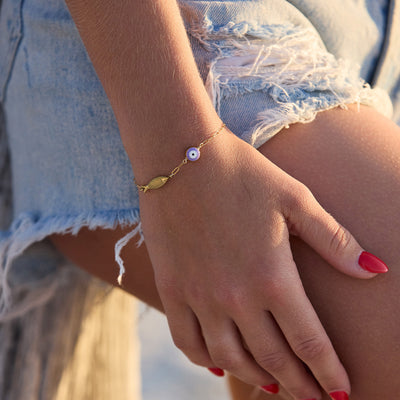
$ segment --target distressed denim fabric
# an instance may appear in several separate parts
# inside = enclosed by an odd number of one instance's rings
[[[124,272],[120,251],[132,237],[139,235],[138,246],[145,241],[141,230],[139,203],[130,163],[122,144],[113,112],[63,0],[3,0],[0,16],[0,97],[5,119],[3,153],[10,152],[10,162],[3,167],[11,169],[11,184],[2,183],[0,197],[12,199],[0,236],[0,321],[25,313],[31,308],[48,300],[55,293],[58,275],[63,265],[63,258],[45,238],[52,233],[77,233],[83,226],[90,229],[132,225],[132,231],[115,244],[115,254],[120,273]],[[208,1],[180,0],[179,5],[197,65],[216,110],[232,132],[257,148],[289,124],[312,121],[318,112],[351,103],[367,104],[399,122],[400,114],[399,52],[400,0],[338,0],[331,2],[312,0],[270,0]]]

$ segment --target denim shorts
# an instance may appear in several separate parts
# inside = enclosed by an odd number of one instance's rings
[[[123,262],[119,254],[123,246],[133,237],[138,235],[137,246],[145,240],[141,229],[139,203],[130,162],[124,149],[112,109],[67,8],[63,0],[2,0],[0,16],[0,96],[3,128],[0,137],[0,320],[18,315],[52,296],[59,271],[63,264],[63,258],[45,237],[53,233],[77,233],[82,227],[99,228],[132,227],[131,232],[115,244],[116,267],[123,273]],[[251,0],[209,1],[179,0],[178,4],[200,74],[215,108],[222,119],[233,133],[257,148],[291,123],[312,121],[318,112],[352,103],[367,104],[400,123],[400,0],[336,0],[332,2],[316,0]]]

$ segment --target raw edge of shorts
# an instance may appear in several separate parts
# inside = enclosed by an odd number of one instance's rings
[[[34,298],[28,296],[22,303],[13,304],[13,289],[10,285],[8,280],[13,261],[35,242],[40,242],[48,236],[55,233],[77,235],[81,228],[86,227],[91,231],[97,228],[114,229],[118,226],[122,228],[135,225],[133,229],[115,244],[115,259],[120,269],[120,277],[125,270],[120,255],[122,249],[132,237],[139,234],[139,238],[136,244],[137,248],[145,241],[141,227],[139,208],[123,210],[114,210],[90,212],[74,215],[47,216],[41,217],[34,213],[26,212],[19,215],[12,223],[9,230],[0,232],[0,322],[4,321],[20,316],[35,307],[44,304],[54,295],[57,285],[54,280],[49,279],[46,287]]]
[[[326,50],[318,34],[315,30],[290,24],[262,25],[257,20],[231,21],[222,25],[214,25],[207,17],[190,26],[190,34],[198,40],[204,48],[215,54],[210,64],[205,86],[217,112],[221,116],[221,103],[240,95],[258,91],[267,93],[273,105],[258,113],[248,131],[237,133],[244,141],[257,148],[283,129],[294,123],[311,123],[319,112],[339,107],[346,109],[348,104],[366,105],[374,108],[385,116],[391,118],[393,114],[393,107],[389,94],[384,90],[377,87],[373,88],[359,76],[360,66],[345,59],[338,59]],[[235,133],[235,126],[230,127],[228,122],[228,127]]]

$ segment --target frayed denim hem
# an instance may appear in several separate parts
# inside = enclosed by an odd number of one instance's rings
[[[55,294],[57,287],[57,279],[53,279],[58,274],[53,271],[43,273],[44,277],[41,281],[39,290],[28,294],[21,300],[16,301],[17,293],[24,285],[20,283],[16,285],[10,285],[9,276],[15,260],[29,247],[36,242],[40,242],[48,236],[54,233],[76,235],[83,226],[91,230],[98,228],[114,229],[118,226],[125,227],[137,224],[135,228],[118,241],[115,245],[115,259],[120,269],[120,276],[117,281],[121,282],[122,275],[125,271],[120,254],[122,249],[132,237],[139,234],[139,239],[136,244],[138,248],[144,241],[143,233],[141,227],[139,209],[129,209],[127,210],[115,210],[84,213],[78,215],[54,216],[39,217],[33,213],[22,213],[12,224],[8,231],[0,233],[0,322],[8,320],[22,315],[34,307],[44,304]],[[29,282],[29,287],[35,287],[35,280],[40,280],[34,277],[33,282]]]
[[[381,89],[373,88],[359,77],[359,66],[342,59],[337,59],[325,49],[318,34],[313,29],[301,27],[290,24],[262,25],[255,20],[231,21],[222,25],[214,25],[206,15],[202,20],[190,26],[189,32],[207,51],[215,54],[210,64],[205,86],[216,110],[223,120],[227,119],[229,128],[248,143],[257,148],[271,138],[283,128],[297,122],[306,123],[314,120],[318,112],[338,107],[347,108],[347,104],[363,104],[373,107],[390,119],[394,110],[388,93]],[[244,131],[235,132],[238,128],[237,124],[229,126],[233,110],[239,110],[247,121]]]

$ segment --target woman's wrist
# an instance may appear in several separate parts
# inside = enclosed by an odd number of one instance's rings
[[[181,162],[176,166],[172,169],[170,173],[165,173],[152,178],[148,183],[140,184],[134,179],[135,184],[139,190],[145,193],[150,190],[154,190],[159,189],[165,185],[168,181],[176,176],[185,165],[199,160],[202,152],[202,148],[205,146],[219,134],[220,134],[225,127],[225,123],[222,123],[218,129],[210,136],[203,140],[197,145],[192,145],[186,149],[185,156]]]
[[[201,118],[193,118],[193,121],[189,121],[185,118],[178,118],[170,123],[165,123],[165,128],[156,125],[143,128],[143,132],[150,132],[149,136],[143,135],[141,139],[138,135],[125,134],[121,133],[126,151],[131,162],[135,177],[136,182],[140,184],[146,184],[153,178],[160,175],[169,175],[185,158],[187,149],[191,147],[195,147],[212,136],[221,128],[223,121],[216,115],[210,115],[208,120]],[[207,145],[206,153],[211,153],[216,151],[215,146],[217,138],[215,136]],[[200,167],[205,163],[200,159],[196,161],[196,167]],[[225,134],[224,129],[218,134]]]

